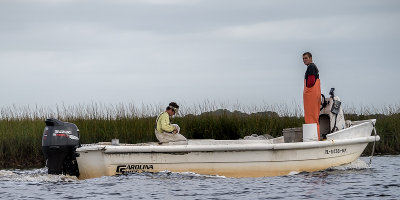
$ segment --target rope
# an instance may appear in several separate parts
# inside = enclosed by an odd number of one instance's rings
[[[373,144],[372,151],[370,158],[369,165],[371,165],[373,156],[374,154],[375,149],[376,139],[377,133],[376,132],[375,123],[371,122],[373,126],[374,133],[375,139]]]

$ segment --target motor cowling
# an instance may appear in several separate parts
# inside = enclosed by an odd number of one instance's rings
[[[80,147],[80,142],[79,129],[75,124],[61,121],[56,119],[51,118],[44,121],[46,125],[44,129],[42,141],[42,148],[49,174],[66,174],[75,176],[79,176],[79,172],[78,165],[76,159],[78,155],[76,152],[76,148]]]

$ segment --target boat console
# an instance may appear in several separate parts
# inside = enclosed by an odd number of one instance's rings
[[[319,119],[320,129],[320,134],[322,139],[326,139],[326,135],[343,129],[346,128],[346,124],[341,104],[339,97],[335,96],[334,93],[335,88],[331,88],[330,93],[330,98],[325,98],[325,96],[321,95],[322,97],[320,113]]]

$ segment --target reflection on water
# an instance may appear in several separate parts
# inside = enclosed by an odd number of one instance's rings
[[[22,170],[0,170],[0,194],[2,199],[75,199],[79,198],[92,199],[175,199],[307,199],[311,198],[318,199],[375,199],[379,198],[396,199],[400,196],[400,183],[399,179],[400,163],[400,156],[387,156],[383,157],[375,157],[371,167],[367,163],[369,158],[362,158],[348,165],[335,167],[322,171],[310,173],[300,172],[292,172],[289,176],[254,178],[227,178],[219,176],[208,176],[191,173],[175,173],[169,172],[133,174],[84,180],[79,180],[75,177],[58,175],[48,175],[46,169]]]

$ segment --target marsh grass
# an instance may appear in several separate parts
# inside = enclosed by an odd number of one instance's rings
[[[53,108],[33,107],[19,107],[15,106],[0,108],[0,168],[15,168],[38,167],[45,166],[41,148],[42,133],[45,126],[44,120],[51,117],[76,124],[80,130],[81,143],[93,143],[101,141],[110,141],[114,138],[118,138],[121,143],[134,143],[156,141],[154,133],[154,125],[156,116],[166,108],[158,105],[145,105],[137,106],[133,104],[108,104],[93,103],[89,104],[67,105],[57,105]],[[279,105],[258,107],[257,106],[245,107],[239,105],[219,104],[208,101],[202,104],[185,107],[181,106],[180,115],[172,119],[172,123],[180,124],[182,133],[189,139],[203,139],[207,138],[220,139],[236,139],[253,134],[269,134],[275,137],[281,136],[283,128],[300,127],[303,123],[302,110],[300,106]],[[376,129],[382,140],[376,144],[376,153],[387,154],[398,154],[400,150],[399,136],[400,132],[400,105],[378,109],[369,107],[357,108],[344,108],[347,114],[345,118],[353,121],[373,118],[377,119]],[[373,145],[369,145],[364,153],[369,154]]]

